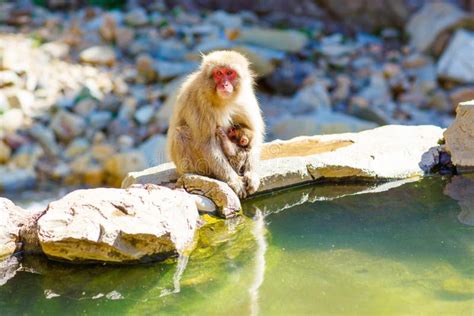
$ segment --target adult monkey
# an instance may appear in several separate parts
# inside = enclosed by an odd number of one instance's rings
[[[213,177],[226,182],[241,198],[253,193],[258,189],[260,180],[255,171],[255,166],[259,158],[264,136],[264,124],[260,109],[253,90],[254,81],[252,73],[249,68],[249,62],[245,57],[235,51],[216,51],[204,56],[199,70],[189,76],[181,87],[170,122],[167,147],[169,158],[175,163],[178,174],[193,173]],[[216,134],[216,127],[228,127],[237,124],[252,131],[254,135],[253,144],[249,158],[249,167],[243,176],[239,176],[232,168],[223,152]]]

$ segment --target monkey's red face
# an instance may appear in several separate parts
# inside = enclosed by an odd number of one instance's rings
[[[213,70],[213,79],[216,85],[216,91],[221,98],[226,98],[230,97],[234,93],[237,77],[237,72],[231,68],[225,67],[215,67]]]

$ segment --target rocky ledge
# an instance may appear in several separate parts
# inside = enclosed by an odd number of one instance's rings
[[[356,133],[315,136],[304,136],[285,141],[278,140],[264,144],[261,160],[256,168],[261,178],[261,185],[258,192],[263,192],[318,180],[338,180],[342,178],[360,178],[371,181],[381,181],[393,179],[402,179],[422,175],[433,167],[436,161],[427,155],[431,148],[437,148],[439,142],[443,137],[443,129],[435,126],[404,126],[391,125]],[[177,175],[173,163],[167,163],[139,172],[132,172],[123,180],[122,187],[126,188],[132,185],[150,183],[162,185],[170,185],[177,181]]]
[[[156,167],[129,174],[124,180],[121,189],[104,188],[75,191],[52,203],[44,211],[34,214],[29,214],[6,199],[0,199],[0,256],[6,257],[20,250],[42,252],[51,259],[75,262],[100,262],[123,263],[141,262],[165,258],[172,254],[187,252],[192,249],[200,221],[198,211],[212,212],[223,218],[234,217],[241,208],[240,201],[232,190],[223,182],[201,176],[188,174],[179,179],[172,163],[166,163]],[[465,157],[472,157],[470,128],[473,120],[474,107],[472,102],[460,104],[456,121],[447,131],[435,126],[385,126],[364,132],[317,136],[299,137],[285,141],[277,140],[264,145],[261,160],[257,169],[261,178],[261,186],[258,193],[310,182],[326,181],[358,180],[377,183],[392,180],[410,181],[416,177],[438,170],[440,165],[449,163],[464,170],[474,167],[474,163]]]

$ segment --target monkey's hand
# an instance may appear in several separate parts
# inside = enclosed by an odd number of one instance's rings
[[[217,136],[221,139],[226,139],[227,137],[227,135],[223,128],[218,126],[216,129],[216,136]]]
[[[247,195],[246,187],[244,179],[242,177],[238,176],[238,177],[234,179],[229,181],[228,184],[232,189],[238,196],[240,198],[245,198]]]
[[[246,188],[246,190],[249,195],[255,193],[258,189],[260,185],[260,177],[254,172],[246,172],[244,175],[244,181]]]

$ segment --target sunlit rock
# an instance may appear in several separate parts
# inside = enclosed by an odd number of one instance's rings
[[[452,161],[458,170],[467,169],[474,169],[474,100],[458,104],[456,111],[456,118],[454,122],[444,133],[444,139],[445,137],[447,151],[451,154]]]
[[[259,192],[267,191],[322,179],[329,181],[337,181],[343,178],[356,178],[375,181],[394,179],[401,179],[424,175],[425,171],[420,166],[423,154],[432,148],[438,146],[438,142],[443,136],[443,129],[435,126],[403,126],[391,125],[361,132],[307,137],[303,136],[284,141],[278,140],[263,145],[261,160],[256,168],[261,180]],[[131,173],[123,180],[122,187],[127,187],[136,183],[168,183],[177,181],[176,171],[172,162],[139,172]]]
[[[5,163],[10,159],[12,151],[10,147],[2,141],[0,141],[0,164],[4,164]]]
[[[325,110],[305,115],[291,116],[285,116],[274,122],[269,129],[270,134],[276,138],[287,139],[301,135],[330,134],[339,133],[356,132],[371,129],[377,126],[376,123],[363,120],[341,113]]]
[[[468,32],[464,30],[458,30],[451,41],[438,62],[437,69],[438,76],[444,79],[449,79],[466,83],[474,83],[474,60],[473,56],[474,46],[474,32]]]
[[[245,28],[241,30],[237,37],[236,41],[244,43],[262,46],[268,48],[291,52],[298,52],[307,44],[308,38],[302,33],[297,31],[291,30],[263,29],[265,28]]]
[[[133,26],[137,27],[138,26],[142,26],[148,23],[148,17],[146,12],[143,8],[137,7],[127,13],[124,18],[125,22],[130,25]]]
[[[36,173],[31,169],[11,169],[0,166],[0,191],[7,191],[14,192],[20,190],[31,189],[36,185],[37,177]]]
[[[66,141],[68,141],[82,134],[86,127],[86,123],[84,119],[78,115],[65,111],[60,111],[55,114],[50,123],[50,128],[54,131],[57,138]]]
[[[28,220],[29,216],[27,211],[15,205],[8,199],[0,197],[0,259],[1,259],[12,254],[16,251],[21,249],[20,238],[20,229]]]
[[[108,182],[112,185],[119,185],[123,178],[130,172],[137,171],[147,167],[147,164],[145,156],[141,150],[128,151],[130,152],[119,153],[111,156],[106,159],[104,163],[105,168],[108,173],[110,178]]]
[[[411,18],[406,27],[407,32],[410,34],[411,40],[411,44],[419,51],[429,51],[439,35],[444,31],[451,28],[468,23],[470,20],[474,20],[474,18],[469,16],[455,5],[444,1],[427,1],[425,5],[415,14]]]
[[[240,200],[232,189],[225,183],[221,181],[198,175],[189,174],[185,174],[177,181],[177,187],[184,188],[187,192],[202,195],[210,199],[217,207],[218,214],[222,217],[227,218],[234,217],[241,209]]]
[[[125,190],[121,189],[105,189],[107,188],[74,191],[57,201],[50,203],[46,212],[38,221],[38,235],[42,249],[47,256],[55,259],[78,262],[90,261],[113,262],[123,262],[146,261],[164,258],[177,252],[184,251],[193,240],[198,214],[195,201],[186,192],[150,185],[143,187],[136,187]]]
[[[112,47],[106,46],[94,46],[84,50],[80,54],[80,58],[83,62],[92,64],[97,65],[103,65],[112,66],[116,61],[116,56],[115,52]]]

